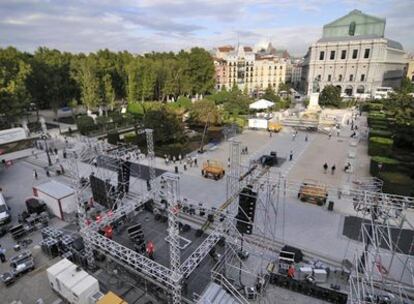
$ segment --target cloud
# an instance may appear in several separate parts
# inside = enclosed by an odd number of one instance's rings
[[[358,8],[370,14],[387,17],[387,37],[399,41],[409,50],[414,50],[414,40],[413,35],[414,19],[410,16],[414,8],[414,2],[410,0],[401,0],[397,2],[390,0],[384,0],[383,5],[378,5],[372,0],[344,0],[333,3],[329,0],[170,0],[82,0],[60,1],[29,0],[0,1],[0,46],[13,45],[23,50],[32,51],[43,45],[67,51],[80,52],[88,52],[103,48],[141,52],[169,50],[176,51],[194,46],[211,47],[223,44],[233,44],[240,43],[252,45],[264,40],[270,40],[278,48],[286,48],[294,55],[304,55],[310,44],[320,38],[322,25],[344,15],[354,8]]]

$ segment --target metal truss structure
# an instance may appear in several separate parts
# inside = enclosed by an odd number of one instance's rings
[[[166,185],[166,196],[168,204],[168,230],[170,246],[170,268],[164,266],[99,234],[98,230],[114,221],[131,213],[151,198],[156,202],[161,198],[155,182],[154,154],[152,130],[145,130],[147,141],[151,191],[145,192],[122,198],[116,209],[102,215],[98,221],[88,223],[87,213],[84,207],[82,193],[86,191],[89,185],[77,184],[79,223],[88,253],[88,262],[94,265],[93,250],[98,251],[164,289],[171,294],[172,304],[181,303],[181,291],[183,283],[216,245],[221,239],[225,238],[225,266],[231,269],[237,268],[234,263],[240,263],[238,270],[263,279],[262,267],[253,271],[238,258],[238,251],[243,248],[254,253],[259,248],[262,252],[260,258],[267,261],[280,250],[280,244],[274,235],[275,227],[271,219],[275,220],[278,213],[284,211],[279,203],[285,204],[287,196],[296,197],[304,182],[289,180],[280,174],[272,176],[267,168],[262,168],[260,164],[251,163],[248,168],[240,165],[240,143],[232,139],[230,145],[230,169],[227,175],[227,200],[218,209],[212,210],[207,209],[212,218],[200,226],[209,235],[189,257],[182,263],[180,258],[178,220],[181,219],[183,207],[191,204],[180,196],[178,176],[171,174],[164,174]],[[381,216],[393,217],[393,219],[402,219],[407,209],[414,209],[414,198],[382,193],[380,192],[382,185],[379,181],[372,180],[352,181],[345,187],[337,187],[325,185],[330,197],[337,197],[354,204],[355,210],[368,213],[381,208]],[[262,223],[252,222],[256,234],[249,236],[240,234],[234,225],[239,192],[245,185],[251,185],[258,194],[257,208],[265,217]],[[104,155],[118,158],[122,158],[135,152],[127,149],[121,151],[103,144],[86,142],[82,151],[78,152],[76,160],[84,160],[91,156]],[[215,272],[213,279],[218,281],[242,303],[247,301],[227,279],[223,273]],[[360,277],[355,282],[362,281]]]
[[[179,179],[178,175],[170,173],[166,173],[164,176],[166,182],[167,190],[168,212],[168,232],[170,247],[170,268],[172,272],[171,279],[175,282],[175,286],[172,289],[172,304],[181,304],[181,281],[182,275],[180,269],[181,263],[179,243],[179,222],[177,216],[180,210],[179,200],[180,196],[179,185]]]
[[[404,253],[399,246],[399,241],[404,227],[414,231],[414,227],[408,220],[405,212],[406,208],[413,208],[411,197],[390,197],[379,192],[380,195],[360,196],[358,200],[358,212],[367,220],[362,223],[361,232],[362,249],[356,250],[354,260],[354,268],[350,281],[350,295],[351,303],[360,304],[375,302],[414,303],[414,239],[411,243],[409,251]]]

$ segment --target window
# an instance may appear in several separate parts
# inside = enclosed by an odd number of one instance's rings
[[[338,81],[342,81],[342,74],[340,74],[338,78]]]
[[[350,74],[349,79],[349,81],[353,81],[353,74]]]
[[[349,26],[349,34],[350,36],[354,36],[355,34],[356,24],[355,22],[351,22]]]
[[[356,49],[353,50],[352,59],[357,59],[358,55],[358,50]]]
[[[328,81],[331,81],[331,75],[328,75]]]
[[[346,50],[342,50],[341,55],[341,59],[346,59]]]
[[[360,77],[361,80],[359,81],[365,81],[365,74],[361,74],[361,79]]]
[[[330,60],[334,60],[335,58],[335,51],[331,51],[330,54]]]
[[[324,56],[325,52],[323,51],[320,52],[319,60],[324,60]]]
[[[365,59],[369,58],[370,53],[370,49],[365,49],[364,53],[364,57]]]

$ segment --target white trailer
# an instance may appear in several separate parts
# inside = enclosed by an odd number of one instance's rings
[[[268,125],[269,119],[263,118],[249,118],[248,121],[248,127],[254,129],[265,129],[265,131],[268,127]]]
[[[64,214],[70,214],[76,212],[77,209],[75,193],[73,189],[66,185],[55,181],[50,181],[43,184],[38,185],[33,187],[33,195],[41,200],[45,202],[50,212],[62,220],[64,220]]]
[[[76,265],[66,259],[64,259],[47,269],[48,280],[52,288],[56,292],[69,303],[74,304],[92,304],[93,302],[92,297],[99,292],[99,284],[98,280]]]
[[[22,140],[27,138],[26,132],[25,132],[24,128],[19,128],[21,127],[17,128],[12,128],[0,131],[0,144],[8,144],[8,143],[17,141]]]

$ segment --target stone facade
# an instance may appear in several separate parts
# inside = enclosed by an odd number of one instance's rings
[[[411,56],[408,62],[407,71],[406,77],[407,77],[412,81],[410,82],[414,83],[414,56]]]
[[[323,27],[323,37],[311,46],[306,56],[303,68],[302,78],[305,93],[311,94],[314,80],[318,81],[320,90],[327,85],[340,86],[342,94],[350,96],[366,93],[373,95],[378,87],[398,87],[403,76],[406,63],[406,55],[400,43],[384,38],[385,20],[364,14],[358,10],[354,10],[347,15]]]

